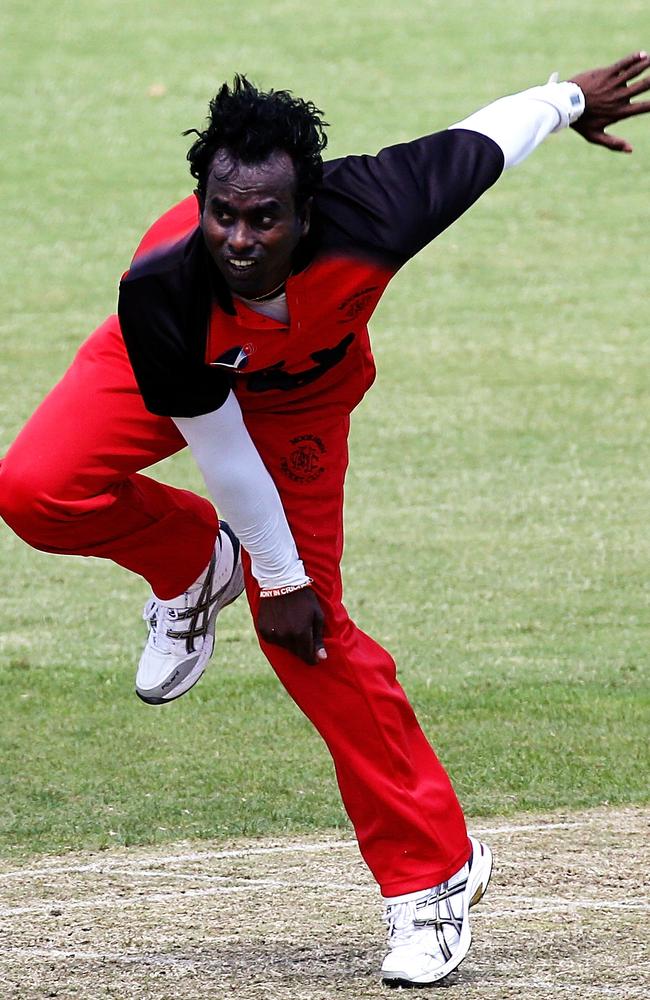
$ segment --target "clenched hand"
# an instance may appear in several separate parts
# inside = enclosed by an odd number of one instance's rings
[[[257,627],[260,635],[266,642],[277,645],[288,650],[309,664],[315,664],[328,657],[323,644],[323,634],[324,616],[314,592],[309,586],[281,596],[261,598],[257,619]]]

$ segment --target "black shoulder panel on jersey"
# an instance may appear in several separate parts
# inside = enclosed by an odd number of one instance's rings
[[[499,146],[482,134],[460,129],[448,130],[382,149],[377,156],[351,156],[325,163],[323,183],[315,196],[312,229],[298,248],[294,264],[298,273],[317,258],[343,251],[353,261],[365,255],[395,271],[461,215],[501,174],[505,160]],[[211,308],[214,301],[227,313],[234,313],[232,298],[225,283],[211,261],[199,228],[177,243],[155,249],[137,259],[121,282],[118,309],[122,331],[134,372],[147,409],[164,416],[195,416],[217,409],[225,400],[231,388],[231,375],[205,364],[205,348]]]
[[[384,148],[375,156],[350,156],[326,163],[323,185],[316,197],[316,209],[321,218],[323,248],[364,248],[390,266],[401,266],[460,216],[498,179],[504,168],[504,153],[493,140],[479,133],[460,128],[436,133],[408,142]]]
[[[196,416],[219,408],[227,397],[232,383],[228,374],[205,365],[204,355],[212,294],[208,261],[201,234],[198,229],[186,238],[162,251],[155,251],[136,260],[120,284],[118,311],[122,332],[133,370],[146,406],[150,412],[165,416]]]

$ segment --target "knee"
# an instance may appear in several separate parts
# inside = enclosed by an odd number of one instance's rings
[[[65,502],[56,498],[56,491],[51,489],[51,484],[46,483],[35,461],[26,465],[9,457],[0,462],[0,515],[14,532],[29,543],[37,547],[50,544],[56,530],[56,526],[64,515]]]

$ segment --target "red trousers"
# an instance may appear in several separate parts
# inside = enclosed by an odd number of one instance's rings
[[[384,649],[354,625],[343,606],[340,564],[343,546],[343,485],[347,462],[348,413],[340,406],[325,407],[320,405],[270,413],[261,408],[244,413],[248,429],[277,486],[300,553],[324,611],[327,661],[310,667],[283,649],[261,642],[262,648],[285,688],[323,737],[332,755],[343,802],[353,824],[362,854],[385,895],[396,895],[432,886],[448,878],[468,859],[469,847],[462,812],[447,776],[426,739],[396,678],[394,661]],[[146,412],[131,370],[116,317],[110,317],[81,348],[70,369],[31,418],[0,465],[0,512],[11,528],[33,547],[49,552],[106,557],[144,577],[161,599],[174,597],[188,587],[207,565],[219,526],[213,506],[205,499],[138,474],[140,470],[180,450],[185,444],[172,421]],[[259,597],[257,585],[245,563],[248,599],[255,619]]]

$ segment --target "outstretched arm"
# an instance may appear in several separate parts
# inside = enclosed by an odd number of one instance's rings
[[[650,111],[650,102],[631,103],[632,98],[650,89],[650,76],[641,76],[650,66],[650,58],[646,52],[638,52],[625,57],[611,66],[578,74],[569,81],[558,83],[556,74],[544,85],[499,99],[450,128],[478,132],[492,138],[503,151],[506,169],[521,162],[552,132],[571,126],[589,141],[617,151],[632,152],[632,147],[624,140],[607,134],[604,129],[620,120]]]
[[[567,82],[558,83],[555,73],[546,84],[501,98],[481,109],[462,121],[450,126],[451,130],[462,129],[480,133],[492,139],[502,150],[504,159],[504,170],[517,165],[530,155],[551,133],[566,128],[583,114],[585,106],[584,96],[578,84]]]

